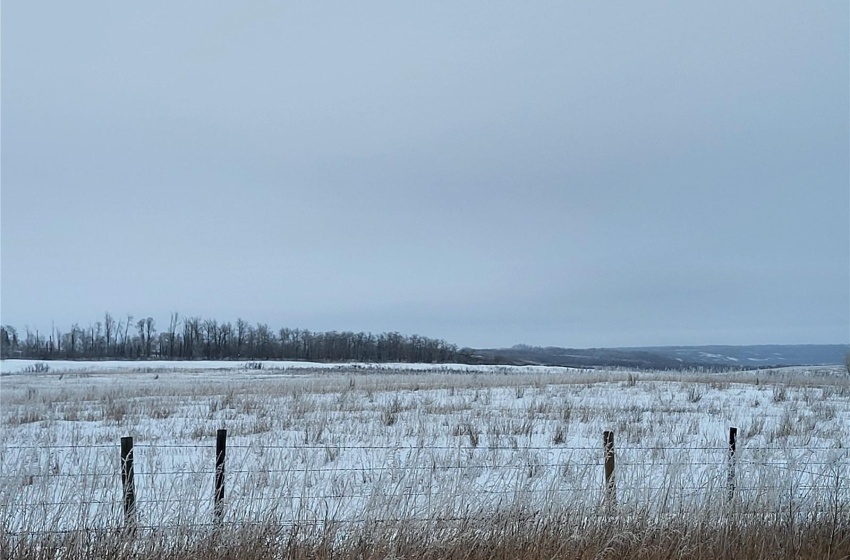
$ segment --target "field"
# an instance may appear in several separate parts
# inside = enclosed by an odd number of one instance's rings
[[[204,362],[33,362],[3,361],[0,383],[0,519],[3,558],[276,558],[323,557],[346,558],[849,558],[850,552],[850,378],[839,368],[792,368],[731,373],[615,371],[530,367]],[[119,441],[133,436],[136,509],[130,521],[125,518]],[[227,429],[225,496],[218,516],[213,501],[217,429]],[[614,432],[615,477],[605,484],[603,431]],[[736,451],[729,456],[729,427],[737,428]]]

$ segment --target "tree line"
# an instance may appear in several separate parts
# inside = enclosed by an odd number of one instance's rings
[[[233,323],[195,317],[181,317],[176,313],[172,313],[167,324],[158,330],[156,322],[151,316],[136,320],[132,315],[117,319],[107,311],[101,320],[82,328],[76,322],[65,333],[56,328],[47,333],[26,327],[22,332],[10,325],[0,326],[0,356],[5,359],[10,358],[88,360],[109,359],[134,360],[157,359],[180,360],[279,360],[393,362],[426,363],[456,362],[468,363],[474,360],[470,349],[462,349],[443,340],[414,335],[407,336],[396,332],[377,334],[358,332],[313,332],[303,329],[282,328],[275,330],[263,323],[252,324],[240,318]]]

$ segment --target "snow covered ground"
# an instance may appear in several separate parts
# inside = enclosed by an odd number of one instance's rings
[[[602,431],[615,432],[617,508],[621,511],[648,511],[655,515],[676,515],[696,509],[796,516],[850,505],[847,477],[850,466],[850,379],[837,368],[786,369],[726,374],[573,370],[564,368],[405,364],[327,364],[290,362],[210,362],[47,362],[47,371],[35,361],[11,360],[0,363],[0,521],[7,532],[49,531],[123,524],[119,444],[122,436],[133,436],[138,519],[143,526],[190,525],[212,523],[216,429],[228,429],[224,521],[274,521],[305,524],[409,518],[435,521],[493,515],[496,511],[521,511],[544,515],[568,509],[595,513],[604,502]],[[734,470],[730,469],[727,443],[730,427],[739,428]],[[735,493],[729,503],[730,471]]]
[[[25,359],[0,360],[0,374],[5,375],[32,373],[147,373],[196,371],[209,372],[213,371],[248,372],[260,370],[276,372],[302,372],[306,370],[328,370],[345,371],[356,370],[397,372],[447,372],[470,373],[538,373],[575,371],[571,368],[540,366],[507,366],[452,364],[388,363],[370,363],[354,362],[336,363],[268,360],[262,361],[218,361],[214,360],[178,361],[153,360],[147,361],[75,361],[59,360],[45,361]]]

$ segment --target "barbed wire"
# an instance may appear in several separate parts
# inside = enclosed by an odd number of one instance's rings
[[[303,499],[324,500],[365,499],[386,496],[378,491],[371,492],[315,494],[307,492],[299,494],[276,494],[269,496],[246,495],[242,494],[228,498],[225,502],[232,505],[236,504],[271,503],[282,500],[298,500]],[[695,495],[702,495],[713,490],[719,494],[726,495],[728,488],[720,485],[713,487],[688,485],[650,486],[616,484],[616,490],[622,500],[629,493],[675,491],[678,497],[682,497],[686,494]],[[47,506],[61,506],[76,509],[89,505],[108,505],[121,508],[123,501],[123,494],[111,500],[83,500],[70,503],[66,501],[45,501],[26,503],[15,503],[15,508],[23,510],[41,508]],[[135,505],[146,504],[213,504],[215,499],[211,496],[207,498],[157,498],[135,499]],[[499,490],[489,489],[472,489],[473,495],[527,497],[532,494],[550,493],[522,487]],[[471,497],[459,495],[455,490],[415,491],[406,488],[394,496],[401,499],[418,498],[431,498],[451,495],[463,499]],[[737,493],[780,491],[788,490],[785,485],[760,485],[758,486],[736,486],[733,490]],[[586,487],[571,486],[557,488],[551,491],[557,494],[589,491]],[[796,490],[834,490],[829,485],[794,485]],[[592,491],[602,494],[605,490],[604,485]]]
[[[415,472],[430,472],[466,470],[519,471],[546,469],[562,469],[566,468],[583,469],[603,466],[602,462],[596,463],[530,463],[522,465],[442,465],[354,467],[322,468],[300,468],[278,469],[261,468],[255,469],[225,469],[226,475],[315,474],[340,473],[371,473],[390,472],[394,473]],[[8,475],[0,475],[0,481],[25,481],[29,479],[77,478],[120,478],[121,472],[117,471],[109,473],[26,473]],[[644,467],[648,469],[663,467],[712,466],[727,472],[729,466],[712,463],[656,463],[652,464],[630,463],[617,463],[617,467]],[[212,467],[204,470],[185,471],[133,472],[138,477],[195,476],[212,476],[216,471]],[[820,472],[790,467],[785,465],[769,465],[755,464],[759,466],[776,466],[783,470],[816,477],[833,479],[841,474],[834,472]],[[831,462],[818,465],[832,466]],[[21,482],[22,487],[32,483]]]
[[[475,446],[459,444],[455,445],[432,445],[428,444],[420,446],[406,445],[339,444],[332,442],[320,444],[265,444],[261,443],[241,444],[228,442],[227,449],[286,450],[323,450],[329,448],[344,450],[373,450],[396,451],[457,450],[475,449],[485,451],[597,451],[604,450],[604,445],[592,446],[567,446],[556,444],[550,446],[498,445],[483,444]],[[728,445],[718,446],[679,446],[669,447],[651,446],[617,445],[614,451],[621,452],[644,451],[684,452],[689,451],[718,451],[727,452],[731,449]],[[120,449],[120,443],[110,444],[57,445],[0,445],[0,449],[16,451],[21,450],[38,450],[47,451],[63,449],[83,450],[88,449]],[[850,448],[839,445],[829,446],[787,446],[749,447],[738,443],[735,453],[771,451],[839,451],[850,452]],[[216,450],[215,442],[200,444],[164,444],[140,442],[133,445],[134,449],[205,449]],[[466,438],[466,433],[453,437]]]
[[[226,474],[257,474],[302,473],[319,474],[353,472],[391,472],[463,470],[500,470],[519,471],[529,469],[573,468],[577,469],[599,467],[604,464],[604,456],[597,460],[589,462],[579,462],[568,460],[561,462],[537,462],[532,460],[518,464],[486,464],[434,463],[414,465],[333,466],[329,467],[313,467],[307,464],[299,464],[284,468],[271,468],[261,467],[250,469],[225,467]],[[719,461],[658,461],[636,462],[616,460],[616,467],[639,467],[645,469],[655,469],[661,467],[715,467],[719,469],[728,469],[731,465],[745,467],[773,467],[784,470],[822,477],[836,477],[836,470],[813,471],[801,467],[840,467],[846,464],[841,461],[803,461],[800,467],[798,462],[758,461],[737,458],[733,460]],[[115,470],[91,472],[20,472],[0,475],[0,480],[17,480],[31,478],[108,478],[120,476],[120,468]],[[216,472],[213,464],[200,470],[152,471],[134,470],[134,475],[142,477],[177,476],[204,476]]]
[[[9,537],[35,537],[43,535],[66,535],[73,534],[90,535],[94,533],[110,532],[119,535],[147,532],[153,535],[173,531],[184,532],[188,530],[206,529],[217,531],[224,529],[267,528],[324,528],[342,525],[388,525],[402,526],[413,523],[418,523],[438,526],[450,523],[468,523],[485,521],[492,524],[526,522],[535,519],[546,519],[557,520],[558,511],[546,510],[527,510],[513,511],[496,510],[491,512],[456,515],[435,514],[427,517],[321,517],[307,517],[303,514],[291,519],[272,518],[253,521],[237,521],[215,520],[207,522],[149,525],[138,523],[122,524],[118,519],[99,527],[83,527],[68,529],[46,529],[15,531],[4,527],[3,535]],[[681,517],[677,511],[649,512],[641,506],[635,506],[599,504],[585,508],[580,513],[582,518],[609,521],[621,519],[634,521],[633,515],[643,515],[646,520],[652,521],[665,517]],[[730,504],[721,510],[738,518],[754,518],[761,521],[787,518],[789,513],[763,510],[753,511],[735,504]],[[811,509],[799,508],[795,516],[808,516],[824,513],[817,508]],[[846,506],[836,513],[848,514]]]

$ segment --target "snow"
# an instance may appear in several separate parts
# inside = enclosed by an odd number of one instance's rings
[[[819,508],[837,493],[848,500],[848,488],[830,488],[836,473],[846,473],[850,462],[846,446],[850,432],[850,383],[838,368],[795,368],[697,376],[687,373],[571,370],[567,368],[405,364],[324,364],[297,362],[264,362],[261,371],[239,362],[49,362],[49,372],[34,373],[35,361],[4,360],[0,385],[0,518],[7,532],[119,525],[123,523],[119,451],[120,437],[133,436],[139,521],[154,526],[211,521],[216,429],[228,429],[225,520],[248,521],[273,518],[281,522],[312,523],[405,517],[424,520],[494,513],[506,509],[546,512],[567,508],[594,511],[602,501],[602,431],[615,431],[618,508],[648,507],[655,513],[726,506],[729,426],[737,427],[736,499],[751,508],[776,512],[790,496],[800,514]]]
[[[267,371],[314,370],[344,370],[359,369],[371,371],[399,371],[489,373],[541,373],[571,370],[575,369],[549,366],[503,366],[459,364],[381,363],[348,362],[336,363],[297,361],[264,360],[228,361],[224,360],[172,361],[159,360],[139,361],[87,361],[10,359],[0,361],[0,374],[7,375],[29,373],[35,372],[39,364],[47,367],[49,373],[96,373],[141,372],[146,373],[188,371],[251,371],[259,369]]]
[[[704,358],[711,358],[737,362],[739,361],[737,358],[720,354],[705,352],[698,352],[698,355]]]

